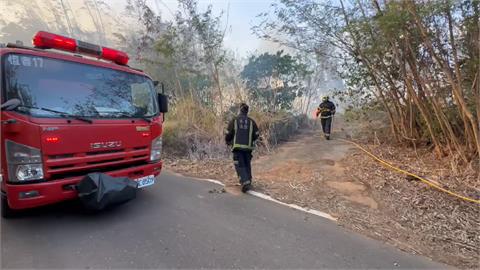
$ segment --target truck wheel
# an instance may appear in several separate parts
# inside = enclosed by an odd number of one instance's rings
[[[13,216],[14,214],[14,210],[10,208],[8,204],[7,197],[5,196],[1,196],[1,214],[3,218],[9,218]]]

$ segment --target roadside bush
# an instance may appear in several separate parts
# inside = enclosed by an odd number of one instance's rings
[[[170,157],[181,157],[193,160],[220,158],[228,156],[231,150],[224,144],[224,131],[229,120],[235,115],[232,110],[225,119],[217,120],[219,119],[212,108],[205,107],[190,99],[183,99],[178,101],[166,117],[163,137],[165,153]],[[279,143],[286,140],[298,132],[302,128],[307,128],[309,121],[305,115],[295,116],[287,112],[267,113],[254,111],[250,115],[257,123],[261,132],[261,137],[257,146],[261,149],[270,150]]]
[[[260,146],[264,147],[268,150],[280,143],[288,139],[292,136],[300,132],[300,129],[309,127],[309,121],[307,115],[302,115],[296,116],[290,113],[285,112],[281,111],[276,113],[268,113],[252,112],[251,117],[255,119],[261,131],[261,135]]]
[[[350,137],[354,139],[377,143],[380,141],[391,141],[391,127],[387,124],[389,123],[388,114],[381,108],[377,106],[365,106],[361,108],[353,107],[347,108],[343,114],[344,119],[349,128],[347,132]]]
[[[163,137],[166,155],[187,157],[191,159],[208,158],[215,157],[223,155],[227,152],[227,148],[223,144],[222,135],[219,126],[223,123],[219,123],[213,109],[206,107],[191,99],[183,99],[178,101],[172,109],[167,115],[164,127],[164,133]]]

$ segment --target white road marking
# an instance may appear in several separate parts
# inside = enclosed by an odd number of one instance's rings
[[[247,193],[253,196],[273,202],[291,208],[304,212],[317,216],[331,220],[336,222],[338,220],[337,219],[328,214],[314,209],[310,209],[304,208],[295,204],[290,204],[279,201],[275,199],[268,195],[258,192],[250,190]],[[225,184],[217,180],[211,179],[197,178],[193,178],[198,180],[205,181],[217,184],[222,186],[225,187]]]
[[[285,206],[311,214],[331,220],[336,222],[338,220],[337,219],[326,213],[317,210],[304,208],[295,204],[290,204],[284,203],[275,199],[268,195],[254,191],[249,190],[247,193],[254,196],[270,201],[274,202],[281,205]]]

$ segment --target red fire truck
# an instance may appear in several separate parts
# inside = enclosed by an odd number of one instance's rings
[[[75,186],[87,173],[100,172],[115,177],[127,177],[137,181],[140,188],[153,184],[162,167],[161,155],[162,149],[162,127],[164,116],[168,109],[166,95],[155,90],[157,83],[142,71],[128,66],[129,57],[125,52],[42,31],[33,36],[33,47],[14,44],[0,45],[1,125],[1,192],[2,215],[7,216],[17,209],[31,208],[78,197]]]

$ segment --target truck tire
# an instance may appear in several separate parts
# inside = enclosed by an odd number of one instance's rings
[[[4,218],[9,218],[14,216],[14,210],[10,208],[8,204],[7,197],[3,195],[1,197],[1,216]]]

